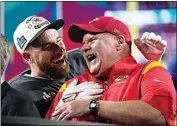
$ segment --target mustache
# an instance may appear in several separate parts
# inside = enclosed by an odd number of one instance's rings
[[[60,79],[67,76],[69,73],[70,68],[69,67],[69,61],[67,55],[66,57],[65,55],[64,60],[66,64],[67,65],[63,68],[62,66],[62,68],[50,67],[47,72],[48,75],[52,78],[56,79]]]
[[[51,67],[50,62],[46,61],[41,62],[38,60],[36,60],[36,63],[40,70],[52,79],[60,79],[67,76],[69,73],[69,68],[70,70],[69,66],[69,62],[67,54],[66,56],[65,54],[63,58],[66,65],[65,66],[60,68],[61,67],[52,66]]]

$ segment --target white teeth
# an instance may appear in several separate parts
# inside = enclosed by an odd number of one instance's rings
[[[59,60],[61,59],[52,61],[52,63],[57,64],[59,64],[63,62],[65,60],[63,59]]]
[[[65,57],[63,56],[59,59],[57,60],[61,60]]]
[[[91,56],[92,55],[88,55],[87,58],[89,59]]]
[[[94,53],[89,53],[87,56],[88,61],[90,62],[96,58],[96,54]]]
[[[96,59],[95,59],[90,62],[92,64],[94,64],[96,61]]]
[[[58,62],[56,61],[51,61],[56,64]]]

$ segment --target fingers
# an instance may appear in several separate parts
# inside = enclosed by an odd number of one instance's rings
[[[103,88],[103,86],[95,82],[82,82],[84,83],[79,83],[81,84],[77,85],[77,89],[80,91],[91,89],[98,88],[96,89],[101,88]]]
[[[57,107],[53,113],[52,114],[53,118],[54,117],[58,115],[62,112],[60,108],[61,107]]]
[[[92,81],[89,81],[88,83],[93,85],[94,88],[94,86],[99,88],[103,88],[104,87],[100,84]]]
[[[164,39],[163,41],[162,38],[160,35],[156,35],[156,34],[152,32],[148,33],[150,32],[146,32],[142,35],[141,39],[145,41],[141,41],[143,42],[147,42],[148,39],[153,45],[154,43],[154,47],[155,46],[159,49],[164,49],[164,53],[165,51],[166,46],[167,48],[167,43]],[[139,45],[140,41],[139,44],[137,41],[137,45]]]
[[[71,93],[73,94],[68,94],[66,95],[61,99],[63,102],[64,103],[74,100],[75,100],[75,99],[77,95],[77,93]]]
[[[99,98],[103,96],[101,95],[95,95],[91,96],[84,96],[77,99],[80,100],[86,100],[84,99],[89,100],[99,99]]]
[[[54,117],[52,116],[51,120],[55,120],[56,121],[58,119],[59,115],[55,116]]]
[[[164,40],[161,39],[163,38],[159,35],[154,34],[156,33],[150,32],[146,32],[142,35],[141,39],[137,39],[133,42],[135,42],[135,44],[141,52],[145,57],[146,59],[151,60],[157,60],[157,61],[161,58],[165,51],[167,46],[167,42]]]
[[[86,90],[78,94],[78,97],[82,97],[87,96],[99,94],[103,93],[104,89],[88,89],[90,90]]]
[[[55,111],[56,111],[63,106],[64,106],[64,102],[63,104],[57,104],[57,107],[56,105]],[[55,112],[54,111],[54,113],[55,113]]]
[[[165,40],[162,40],[162,37],[160,35],[156,35],[156,34],[152,32],[148,33],[150,32],[146,32],[142,35],[141,39],[144,40],[150,40],[159,41],[165,45],[167,45]]]
[[[57,121],[66,119],[67,113],[68,115],[67,111],[65,111],[61,113],[58,118]],[[64,119],[64,117],[65,117],[65,118]]]
[[[70,113],[66,111],[63,112],[59,115],[57,120],[56,121],[62,120],[60,121],[68,120],[70,117]]]
[[[52,113],[52,117],[58,116],[67,108],[63,107],[63,108],[60,107],[53,112],[55,113]]]
[[[68,108],[67,104],[62,104],[64,105],[60,105],[58,108],[58,110],[57,108],[53,114],[52,112],[52,116],[51,120],[56,120],[57,121],[61,120],[65,120],[69,119],[70,113],[68,109]]]
[[[78,97],[77,95],[76,100],[87,99],[87,100],[100,98],[101,97],[104,90],[105,89],[89,89],[91,90],[86,90],[78,94]]]
[[[150,32],[147,32],[143,33],[143,34],[141,38],[141,40],[154,40],[158,41],[161,40],[161,36],[156,36],[156,34],[152,32],[148,33]]]
[[[67,110],[63,110],[63,113],[61,109],[60,108],[60,112],[56,113],[53,113],[52,116],[51,120],[56,120],[57,121],[61,120],[65,120],[69,119],[69,112],[68,114]]]
[[[63,118],[61,121],[68,120],[70,118],[70,114],[68,114],[64,117]]]
[[[147,35],[144,40],[154,40],[156,37],[155,33],[152,32],[148,34]],[[158,37],[159,37],[159,36],[158,35]],[[159,39],[160,41],[160,38]],[[158,39],[157,38],[157,40],[158,40]]]
[[[153,38],[150,39],[157,41],[161,41],[162,39],[163,38],[159,35],[158,35]]]
[[[69,85],[64,92],[64,95],[67,94],[78,92],[79,92],[89,89],[96,89],[103,88],[103,86],[95,82],[84,82],[79,84],[75,84],[78,83],[78,80],[75,80],[70,84]]]
[[[89,82],[85,83],[82,83],[85,85],[82,85],[78,88],[77,86],[77,90],[73,90],[76,92],[70,91],[71,92],[67,92],[67,94],[63,95],[62,98],[61,98],[59,103],[57,104],[56,109],[58,109],[58,107],[62,104],[60,103],[64,103],[78,99],[84,99],[81,97],[84,97],[86,99],[87,96],[95,95],[99,95],[103,93],[104,89],[100,89],[100,87],[103,87],[98,85],[100,84],[95,84],[95,81],[94,83],[92,82],[89,83]]]
[[[58,110],[59,107],[64,103],[62,99],[62,97],[59,102],[55,108],[55,111]]]
[[[147,32],[143,33],[143,34],[141,38],[142,40],[146,39],[146,37],[149,33],[150,32]]]
[[[75,92],[76,89],[77,91],[76,87],[78,82],[78,79],[76,78],[70,83],[69,84],[66,89],[63,93],[63,96],[69,93]]]
[[[88,95],[100,94],[103,93],[104,89],[91,89],[86,92]]]
[[[162,40],[161,43],[166,47],[167,47],[167,43],[166,40]]]
[[[144,44],[144,40],[142,39],[134,39],[134,41],[135,45],[139,48],[137,49],[141,49],[141,48]]]

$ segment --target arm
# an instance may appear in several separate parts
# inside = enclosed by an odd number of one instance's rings
[[[150,69],[144,73],[144,75],[141,82],[141,92],[142,98],[138,101],[128,101],[118,102],[116,108],[117,114],[115,115],[119,115],[116,119],[120,123],[124,123],[128,121],[133,121],[128,123],[132,124],[136,124],[136,123],[140,124],[144,122],[144,123],[149,124],[157,124],[164,125],[167,123],[170,125],[174,125],[175,115],[176,117],[176,93],[170,74],[162,67],[158,66]],[[115,106],[107,106],[107,107],[111,108]],[[123,118],[125,119],[121,119],[120,114]],[[116,121],[114,118],[115,118],[111,117]],[[111,112],[110,115],[108,116],[111,116]],[[105,115],[102,113],[101,113],[101,114]]]
[[[111,118],[114,120],[124,124],[139,124],[143,123],[150,124],[155,124],[164,125],[167,123],[170,125],[174,125],[174,123],[176,115],[176,93],[170,74],[162,67],[158,66],[150,69],[144,73],[144,76],[141,82],[141,90],[142,98],[138,101],[126,101],[114,103],[106,106],[106,103],[100,104],[100,108],[103,107],[99,112],[100,116],[106,118],[105,116],[110,119]],[[114,110],[111,109],[107,111],[109,111],[110,112],[105,112],[107,107],[112,108],[118,108]],[[113,116],[113,115],[117,115],[118,116]],[[112,105],[115,104],[114,106]],[[108,115],[105,114],[110,114]]]
[[[164,68],[158,67],[149,70],[144,76],[142,82],[142,98],[139,100],[126,101],[118,102],[104,101],[100,101],[100,106],[98,112],[98,116],[107,119],[109,119],[116,122],[120,124],[133,124],[137,125],[148,124],[165,125],[167,123],[174,126],[174,122],[176,114],[176,93],[170,76]],[[74,117],[79,117],[87,115],[89,115],[89,112],[88,105],[90,101],[88,100],[76,100],[59,106],[58,110],[52,115],[54,116],[58,114],[60,114],[59,119],[63,120]]]
[[[100,101],[100,107],[98,112],[98,116],[108,119],[113,120],[119,124],[132,124],[136,125],[149,124],[160,124],[165,125],[165,120],[161,113],[159,111],[148,104],[140,100],[136,100],[134,101],[128,101],[118,102],[104,101]],[[107,109],[108,108],[110,109]]]
[[[144,102],[139,100],[134,100],[136,101],[125,101],[121,102],[103,101],[99,101],[99,107],[100,105],[98,112],[98,117],[100,117],[111,120],[115,121],[118,124],[132,124],[136,125],[151,124],[155,124],[164,125],[166,124],[165,120],[160,111],[159,111],[148,104]],[[76,100],[62,105],[58,108],[57,115],[55,112],[53,115],[54,117],[59,114],[58,120],[66,120],[75,117],[79,117],[89,115],[90,113],[88,106],[90,102],[89,100]],[[79,110],[78,108],[79,105]]]
[[[13,116],[19,116],[36,117],[40,117],[40,114],[36,106],[32,100],[27,95],[23,94],[12,88],[6,83],[8,82],[4,82],[2,86],[3,90],[3,95],[5,92],[5,96],[4,94],[1,102],[3,103],[1,103],[2,107],[2,113],[1,113],[2,115]],[[4,87],[5,86],[7,87]]]
[[[162,40],[162,37],[152,32],[151,33],[147,32],[146,32],[142,35],[141,39],[135,39],[134,42],[137,47],[147,60],[153,60],[160,61],[167,47],[167,42],[164,40]]]
[[[90,81],[88,82],[83,82],[79,84],[78,83],[78,79],[76,78],[74,79],[73,79],[64,84],[60,89],[51,105],[46,115],[46,118],[51,118],[56,121],[57,117],[51,117],[52,113],[58,108],[58,106],[62,104],[73,100],[90,99],[96,99],[101,97],[103,92],[103,86],[95,82]]]
[[[39,112],[36,106],[33,102],[34,101],[28,100],[21,100],[20,103],[19,101],[15,107],[14,111],[16,112],[16,116],[21,116],[36,117],[41,117]]]

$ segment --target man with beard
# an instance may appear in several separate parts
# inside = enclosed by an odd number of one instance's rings
[[[29,65],[31,69],[24,72],[10,80],[9,83],[12,87],[21,92],[29,95],[36,105],[39,111],[42,118],[44,117],[51,103],[52,98],[53,98],[63,83],[75,76],[82,74],[85,69],[87,68],[81,52],[78,50],[74,50],[71,52],[66,52],[65,46],[61,37],[57,31],[59,29],[64,25],[63,19],[56,20],[55,22],[51,23],[46,19],[42,17],[34,16],[30,16],[20,23],[16,29],[13,36],[15,45],[18,51]],[[80,85],[79,87],[73,83],[72,89],[78,89],[83,93],[79,93],[87,98],[92,99],[92,97],[100,97],[100,95],[95,95],[102,93],[103,90],[101,86],[94,82],[89,82]],[[89,91],[93,92],[94,96],[90,96],[91,94],[86,93]],[[83,90],[86,88],[88,90]],[[87,86],[84,85],[87,84]]]
[[[2,84],[1,82],[1,116],[18,116],[39,117],[40,115],[35,105],[31,99],[25,95],[24,95],[16,90],[10,87],[8,83],[5,80]],[[0,39],[0,64],[1,68],[0,71],[0,75],[2,75],[5,71],[10,59],[10,50],[7,39],[1,34]],[[0,119],[3,121],[4,118]]]
[[[131,125],[144,125],[142,124],[151,125],[175,125],[176,109],[176,92],[170,75],[164,67],[162,63],[155,61],[148,61],[147,63],[141,64],[137,63],[131,55],[131,51],[130,49],[132,42],[130,33],[126,25],[120,21],[110,17],[99,17],[86,24],[74,24],[70,26],[68,34],[71,40],[75,42],[82,42],[83,44],[81,49],[89,69],[90,70],[83,75],[76,77],[65,84],[65,88],[67,91],[67,85],[69,88],[71,82],[76,78],[80,84],[85,81],[94,81],[100,83],[104,88],[103,98],[102,96],[100,100],[95,99],[93,100],[75,100],[61,104],[62,99],[61,98],[64,90],[58,92],[45,118],[51,118],[57,120],[66,120],[71,119],[74,121],[91,121],[120,124]],[[143,37],[143,42],[151,45],[153,50],[158,44],[158,48],[164,48],[163,44],[159,44],[164,41],[159,37],[154,34],[152,35]],[[139,39],[135,39],[135,42],[142,41]],[[146,52],[151,55],[151,52]]]
[[[44,117],[51,103],[51,101],[59,89],[59,87],[62,91],[65,87],[60,88],[62,84],[63,84],[68,80],[76,76],[83,74],[87,66],[80,50],[76,49],[66,53],[65,46],[61,37],[56,30],[63,26],[64,22],[63,20],[58,20],[51,24],[47,20],[42,17],[32,16],[27,18],[19,25],[14,33],[14,39],[15,45],[17,49],[22,55],[22,57],[26,60],[30,67],[30,71],[29,69],[23,72],[9,81],[10,85],[14,88],[21,92],[29,95],[36,105],[39,110],[41,117]],[[68,101],[72,100],[73,98],[78,99],[91,99],[100,97],[103,91],[102,86],[94,82],[85,82],[77,85],[77,80],[70,84],[70,88],[64,93],[63,100]]]

